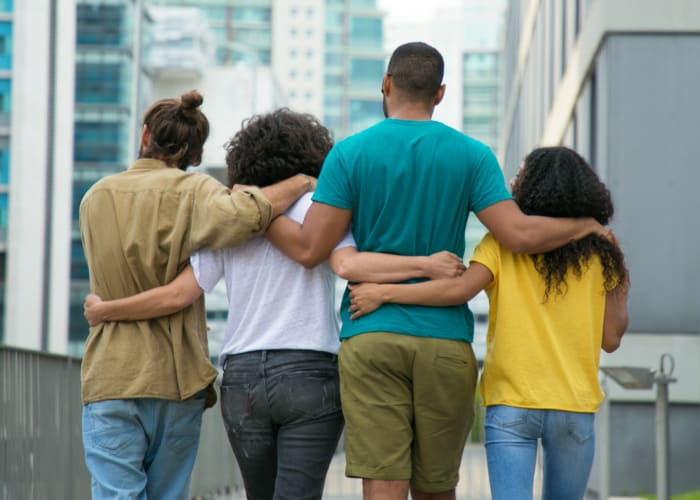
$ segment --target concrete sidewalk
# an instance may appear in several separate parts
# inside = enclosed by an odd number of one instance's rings
[[[457,498],[461,500],[490,500],[487,469],[483,445],[466,445],[460,469],[460,479],[457,489]],[[360,500],[362,496],[362,484],[360,479],[347,478],[344,473],[345,465],[345,454],[337,454],[333,459],[328,472],[323,498],[325,500]],[[243,491],[227,496],[217,497],[217,500],[245,500],[245,495]],[[535,493],[539,494],[539,481],[536,480]]]

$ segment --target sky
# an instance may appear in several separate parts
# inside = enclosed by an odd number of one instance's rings
[[[386,22],[390,24],[406,22],[409,23],[423,20],[427,18],[433,17],[437,9],[441,7],[456,6],[460,4],[461,0],[433,0],[429,1],[423,0],[377,0],[377,5],[379,9],[387,12]]]

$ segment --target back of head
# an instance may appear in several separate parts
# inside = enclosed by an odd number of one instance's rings
[[[614,211],[610,192],[583,158],[573,150],[563,147],[537,148],[528,155],[513,185],[512,194],[520,208],[525,214],[555,217],[592,217],[603,225],[608,224]],[[552,291],[562,294],[567,286],[566,278],[569,271],[573,271],[574,275],[581,276],[590,258],[597,254],[603,268],[604,288],[608,291],[625,284],[628,273],[620,249],[608,240],[597,235],[591,235],[546,253],[532,256],[535,267],[545,281],[545,301]]]
[[[317,177],[327,154],[333,144],[331,133],[313,115],[294,112],[284,107],[271,113],[254,116],[244,122],[242,129],[233,136],[225,147],[227,151],[228,183],[230,188],[235,184],[255,185],[263,187],[280,181],[300,173]]]
[[[409,98],[419,101],[430,101],[434,99],[441,85],[444,71],[444,62],[440,53],[434,48],[422,42],[413,42],[398,46],[393,53],[388,64],[387,71],[391,78],[393,85]]]
[[[574,150],[564,147],[544,147],[533,150],[525,159],[522,169],[518,175],[513,186],[513,197],[523,212],[530,215],[539,215],[555,217],[592,217],[605,226],[612,217],[614,209],[609,191],[586,161]]]
[[[148,130],[150,141],[142,145],[140,157],[159,159],[171,166],[175,166],[183,170],[190,166],[198,165],[201,161],[204,144],[209,134],[209,121],[199,108],[203,101],[202,95],[194,90],[184,94],[178,99],[162,99],[151,105],[144,115],[144,124]]]

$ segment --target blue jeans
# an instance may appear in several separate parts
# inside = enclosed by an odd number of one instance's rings
[[[198,447],[204,401],[203,397],[180,402],[148,398],[140,399],[108,400],[86,404],[83,408],[82,417],[83,441],[87,467],[92,477],[92,499],[187,499],[190,478]]]
[[[485,425],[485,443],[491,492],[493,500],[527,500],[533,498],[533,485],[538,439],[543,443],[543,486],[542,499],[547,500],[579,500],[583,498],[591,469],[594,453],[594,414],[551,410],[529,409],[500,405],[487,407]]]
[[[221,391],[221,405],[224,422],[230,442],[241,471],[248,500],[274,499],[320,499],[329,465],[343,427],[336,356],[321,352],[297,350],[267,350],[226,356]]]

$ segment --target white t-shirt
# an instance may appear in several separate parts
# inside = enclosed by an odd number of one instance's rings
[[[209,293],[223,276],[225,280],[228,302],[228,317],[222,350],[219,357],[220,363],[226,355],[258,350],[281,349],[304,349],[337,353],[339,346],[339,332],[335,312],[335,275],[326,261],[312,269],[307,269],[289,258],[260,235],[238,247],[219,250],[200,250],[191,256],[191,262],[197,282],[203,290]],[[300,224],[311,204],[311,193],[306,193],[285,214]],[[352,235],[349,231],[335,249],[356,245]]]

